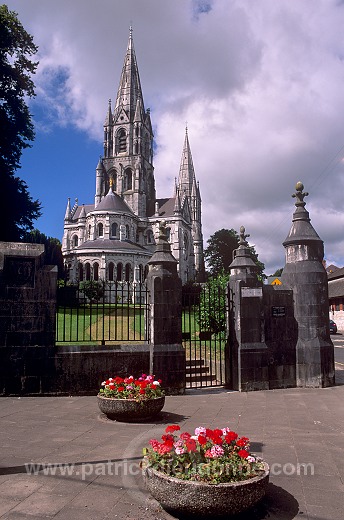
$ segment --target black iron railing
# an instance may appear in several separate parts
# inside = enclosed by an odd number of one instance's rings
[[[145,323],[148,318],[147,307],[147,291],[144,284],[133,282],[96,282],[92,281],[58,287],[57,296],[56,343],[67,343],[104,344],[140,342],[148,341],[147,334],[148,328]]]

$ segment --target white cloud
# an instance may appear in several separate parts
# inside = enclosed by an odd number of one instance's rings
[[[283,241],[289,230],[293,209],[292,195],[296,181],[302,180],[309,195],[307,203],[314,227],[325,242],[326,257],[344,266],[343,233],[343,210],[344,102],[344,41],[342,37],[344,5],[326,0],[311,1],[269,0],[215,0],[211,2],[184,0],[108,0],[96,1],[8,0],[9,8],[18,11],[20,19],[39,45],[40,65],[36,79],[38,96],[36,102],[44,105],[46,116],[41,125],[74,125],[101,143],[103,122],[109,97],[115,98],[131,22],[134,29],[134,40],[146,107],[151,107],[157,145],[155,162],[156,182],[159,197],[171,195],[175,178],[178,174],[186,121],[188,126],[194,162],[203,200],[203,222],[205,239],[218,229],[245,226],[269,273],[284,263]]]

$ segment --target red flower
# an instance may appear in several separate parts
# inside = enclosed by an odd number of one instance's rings
[[[194,439],[193,439],[190,438],[185,441],[185,445],[188,451],[191,452],[195,452],[197,450],[197,446],[196,443]]]
[[[250,455],[249,452],[243,449],[242,449],[238,451],[238,455],[243,458],[247,458]]]
[[[120,384],[124,382],[124,379],[118,376],[116,376],[114,380],[116,384]]]
[[[116,389],[120,392],[124,391],[125,388],[122,386],[120,386]]]
[[[146,389],[140,388],[139,392],[141,395],[145,394],[145,390]]]
[[[237,439],[238,438],[238,434],[232,431],[228,432],[227,432],[225,436],[225,441],[229,444],[233,441]]]
[[[207,442],[207,438],[203,435],[199,435],[198,437],[198,441],[201,446],[204,446]]]
[[[248,445],[249,439],[245,437],[243,437],[241,438],[237,441],[236,445],[240,447],[244,447]]]
[[[170,446],[172,449],[174,442],[174,438],[173,436],[168,434],[169,435],[162,435],[162,440],[163,440],[165,445],[168,446]]]
[[[184,432],[180,435],[180,439],[185,440],[185,441],[191,438],[191,437],[190,433],[186,432]]]
[[[176,425],[170,425],[166,427],[165,432],[168,433],[180,430],[180,426]]]

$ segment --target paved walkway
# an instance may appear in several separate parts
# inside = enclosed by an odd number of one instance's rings
[[[250,437],[253,451],[262,454],[271,466],[271,477],[267,495],[260,505],[248,514],[241,516],[240,520],[291,520],[295,518],[307,520],[344,520],[344,371],[337,371],[337,387],[325,389],[290,389],[245,393],[231,392],[221,389],[188,392],[185,396],[167,397],[164,409],[158,421],[142,424],[125,424],[110,421],[100,414],[95,397],[48,397],[0,398],[0,520],[46,519],[67,520],[170,520],[174,518],[159,507],[143,488],[138,466],[143,448],[151,438],[159,437],[167,424],[179,423],[183,430],[191,431],[198,426],[219,427],[230,426],[240,434]],[[32,464],[31,470],[37,474],[27,474],[27,464]],[[301,464],[308,464],[306,475]],[[58,463],[63,466],[49,466]]]

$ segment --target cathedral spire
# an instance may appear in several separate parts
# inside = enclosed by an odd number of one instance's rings
[[[185,192],[187,196],[191,196],[192,188],[195,179],[195,175],[192,157],[188,136],[188,130],[186,126],[185,137],[180,167],[178,182],[178,186],[181,193]]]
[[[141,86],[139,74],[134,47],[132,33],[132,27],[130,27],[129,38],[128,44],[121,75],[115,106],[114,115],[116,120],[122,109],[124,110],[130,121],[132,121],[136,110],[138,100],[140,100],[142,110],[144,113],[144,106]]]

